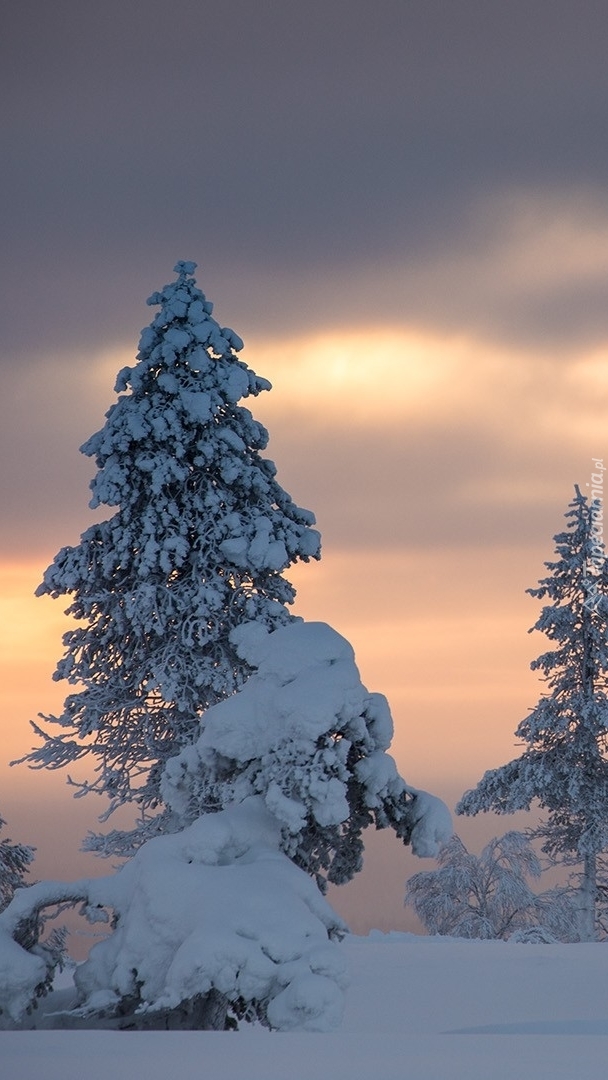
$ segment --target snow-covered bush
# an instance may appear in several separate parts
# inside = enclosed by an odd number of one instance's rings
[[[468,938],[515,940],[573,940],[576,936],[576,914],[564,889],[551,889],[539,895],[533,891],[529,879],[536,880],[541,876],[541,863],[525,833],[512,831],[490,841],[478,856],[468,852],[461,839],[455,834],[440,852],[437,869],[417,873],[407,881],[405,901],[414,909],[429,933]]]
[[[65,902],[82,904],[91,921],[112,917],[113,930],[91,950],[88,960],[76,970],[79,1005],[61,1020],[62,1025],[118,1027],[224,1027],[228,1017],[255,1019],[276,1029],[327,1030],[339,1022],[346,979],[341,954],[334,940],[347,929],[320,894],[314,882],[279,850],[279,825],[257,797],[231,809],[201,818],[180,833],[149,840],[115,875],[65,884],[48,881],[20,891],[0,918],[0,1009],[16,1023],[35,998],[48,974],[48,964],[36,945],[18,944],[19,928],[50,904]]]
[[[528,592],[538,599],[548,599],[533,629],[544,632],[555,646],[530,664],[543,675],[548,691],[516,730],[516,737],[527,745],[521,757],[486,773],[474,790],[466,792],[457,807],[457,813],[473,815],[488,809],[503,814],[529,808],[535,800],[549,814],[535,831],[546,854],[569,865],[583,865],[578,880],[579,935],[582,941],[597,937],[600,897],[599,858],[608,848],[608,568],[596,522],[601,511],[601,503],[590,503],[577,487],[567,515],[568,529],[555,537],[557,561],[544,564],[551,573]]]
[[[206,713],[204,729],[196,742],[167,762],[161,783],[162,796],[180,822],[190,821],[202,814],[239,803],[257,794],[281,825],[283,850],[323,886],[325,878],[337,884],[348,880],[360,869],[363,849],[362,832],[368,825],[389,826],[420,855],[433,855],[451,833],[451,821],[443,802],[407,786],[388,751],[394,728],[386,699],[381,694],[370,694],[362,684],[350,644],[326,624],[298,621],[269,633],[260,623],[243,624],[230,637],[238,654],[253,672],[239,693],[213,707]]]
[[[233,631],[233,644],[253,672],[240,691],[208,710],[201,738],[167,763],[161,785],[169,809],[166,820],[176,831],[146,841],[115,876],[66,884],[43,883],[19,892],[0,919],[0,1007],[16,1020],[47,982],[53,959],[41,953],[34,933],[29,944],[22,939],[21,927],[34,927],[48,905],[80,902],[91,919],[112,915],[113,933],[96,945],[76,975],[80,1004],[65,1022],[108,1026],[223,1027],[227,1016],[255,1018],[280,1030],[328,1028],[339,1018],[344,974],[332,938],[347,929],[325,901],[316,884],[347,879],[360,867],[363,828],[390,826],[421,855],[434,855],[452,831],[449,814],[439,799],[407,786],[387,751],[393,732],[388,703],[362,686],[350,645],[327,625],[296,621],[271,632],[255,621]]]
[[[558,939],[549,931],[543,927],[538,925],[531,925],[529,927],[515,931],[508,939],[511,943],[530,944],[554,944],[558,943]]]
[[[64,636],[65,652],[54,677],[82,687],[66,698],[63,711],[46,730],[34,725],[43,743],[24,759],[37,767],[59,768],[87,758],[93,767],[79,792],[96,791],[110,799],[110,810],[132,800],[145,812],[159,807],[159,781],[164,761],[198,736],[203,711],[238,690],[251,671],[230,642],[230,632],[244,621],[255,620],[269,629],[289,622],[295,591],[282,573],[292,562],[319,557],[320,541],[312,512],[297,507],[275,479],[275,464],[262,456],[269,434],[239,402],[271,388],[235,355],[244,345],[233,331],[221,327],[211,316],[212,306],[194,283],[195,263],[179,262],[177,280],[149,298],[161,310],[142,334],[136,364],[117,375],[118,401],[109,409],[105,426],[85,443],[81,452],[95,459],[99,471],[92,482],[92,505],[118,507],[112,518],[90,527],[75,547],[63,547],[45,574],[37,594],[72,597],[68,612],[82,623]]]

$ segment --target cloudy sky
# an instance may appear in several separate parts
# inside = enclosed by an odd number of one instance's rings
[[[61,603],[31,598],[42,572],[63,543],[75,543],[86,524],[90,465],[77,451],[112,403],[115,372],[133,357],[140,329],[152,318],[144,299],[170,279],[177,258],[198,261],[198,283],[214,302],[217,318],[245,338],[244,360],[275,386],[254,411],[269,428],[280,480],[298,502],[315,510],[324,539],[323,561],[296,571],[299,614],[329,622],[352,640],[365,683],[391,700],[396,727],[395,754],[407,780],[453,800],[483,772],[515,754],[513,729],[541,692],[527,665],[542,649],[542,639],[526,635],[538,609],[524,591],[541,576],[575,484],[589,482],[592,457],[605,457],[608,377],[608,24],[605,5],[594,0],[306,0],[172,0],[105,0],[104,5],[78,0],[21,0],[4,10],[0,52],[2,118],[0,352],[2,369],[0,483],[1,712],[6,761],[31,745],[27,719],[59,707],[66,690],[50,679],[61,650]],[[0,810],[14,836],[38,843],[43,873],[72,872],[71,852],[101,807],[73,803],[62,776],[1,768]],[[60,852],[47,822],[62,823]]]

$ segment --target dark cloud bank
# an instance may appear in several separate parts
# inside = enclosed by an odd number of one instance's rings
[[[145,295],[166,280],[177,257],[198,259],[204,286],[242,331],[306,326],[312,318],[357,321],[367,302],[348,286],[353,270],[407,265],[485,244],[485,230],[476,219],[477,200],[512,187],[566,192],[586,186],[607,210],[608,145],[604,139],[608,85],[603,4],[544,1],[488,4],[482,0],[404,2],[400,0],[313,0],[305,4],[281,0],[189,0],[86,4],[73,0],[23,0],[4,11],[0,61],[4,148],[0,203],[3,220],[1,320],[5,363],[46,351],[132,338]],[[373,298],[377,318],[416,316],[419,299],[395,287]],[[570,299],[569,325],[587,320],[590,302],[597,333],[608,330],[608,318],[588,295]],[[539,332],[564,306],[548,297],[541,314],[523,319]],[[449,316],[455,324],[476,319],[466,305]],[[449,306],[447,291],[432,296],[436,307]],[[504,323],[517,324],[517,311],[502,311]]]
[[[11,551],[40,543],[36,520],[45,522],[44,547],[77,540],[76,521],[85,523],[87,463],[78,459],[77,445],[99,426],[112,399],[111,384],[101,400],[88,383],[91,356],[118,343],[136,345],[138,329],[151,319],[143,299],[168,280],[177,257],[198,260],[200,284],[216,303],[217,316],[244,336],[313,331],[320,326],[410,321],[530,347],[597,342],[608,336],[607,273],[600,268],[587,279],[535,283],[501,278],[501,254],[510,241],[509,198],[520,190],[532,199],[531,230],[543,207],[572,199],[594,220],[608,221],[608,144],[605,138],[608,78],[605,54],[605,5],[593,2],[446,0],[308,0],[210,0],[84,3],[74,0],[22,0],[6,7],[0,39],[0,84],[2,107],[0,358],[3,374],[2,458],[5,541]],[[425,435],[356,439],[337,454],[326,436],[313,449],[295,434],[285,443],[286,483],[299,501],[334,512],[325,534],[338,545],[389,533],[399,543],[427,542],[444,528],[447,513],[454,543],[476,532],[481,541],[520,536],[524,515],[532,525],[543,508],[497,506],[492,519],[467,506],[450,476],[474,484],[480,463],[495,455],[497,476],[519,468],[481,432],[428,432],[437,449],[425,453]],[[420,510],[400,504],[392,525],[381,522],[390,511],[391,486],[407,477],[409,494],[420,492]],[[368,492],[368,518],[361,522],[360,491]]]

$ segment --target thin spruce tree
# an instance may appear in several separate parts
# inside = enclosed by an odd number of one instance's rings
[[[16,889],[26,886],[25,876],[29,871],[30,865],[34,858],[35,849],[27,845],[16,843],[8,838],[2,838],[0,842],[0,912],[10,903]],[[0,816],[0,830],[4,827],[5,823],[4,819]]]
[[[94,791],[110,799],[104,819],[122,804],[135,803],[141,812],[142,827],[118,843],[118,852],[132,850],[131,840],[158,830],[159,784],[165,762],[198,736],[206,710],[240,689],[252,670],[232,645],[230,633],[243,622],[259,622],[269,631],[290,622],[295,590],[282,574],[290,564],[320,557],[320,539],[312,513],[297,506],[276,480],[274,463],[262,456],[269,434],[241,402],[272,388],[236,357],[243,344],[237,335],[212,319],[212,306],[192,277],[197,264],[183,261],[176,264],[177,279],[147,301],[161,310],[141,335],[136,364],[119,372],[115,389],[120,396],[107,412],[105,426],[83,445],[82,452],[96,461],[98,471],[92,482],[91,507],[117,507],[113,516],[88,528],[76,546],[62,548],[45,574],[36,594],[71,597],[67,612],[80,623],[64,636],[65,653],[53,677],[74,686],[59,716],[42,716],[48,726],[33,725],[42,742],[24,760],[34,767],[62,768],[87,759],[93,767],[88,778],[73,782],[81,795]]]
[[[471,815],[490,810],[505,814],[529,808],[535,801],[548,815],[531,834],[542,841],[542,850],[553,859],[579,868],[578,883],[579,935],[582,940],[595,940],[600,895],[598,873],[602,855],[608,848],[608,574],[600,534],[601,504],[598,498],[589,501],[578,489],[566,515],[568,527],[555,537],[557,560],[545,564],[549,572],[529,594],[547,602],[533,628],[544,633],[555,646],[532,662],[531,669],[540,671],[548,689],[515,732],[525,745],[524,754],[504,766],[488,771],[474,790],[468,791],[457,806],[457,813]]]

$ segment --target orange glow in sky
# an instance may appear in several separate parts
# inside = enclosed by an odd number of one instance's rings
[[[311,334],[247,340],[242,360],[273,382],[273,391],[246,403],[270,431],[269,455],[279,466],[279,480],[298,502],[315,511],[324,541],[322,563],[296,566],[285,575],[297,585],[296,615],[329,623],[350,640],[366,687],[388,697],[395,724],[393,753],[406,781],[443,797],[450,805],[488,769],[518,754],[513,731],[543,690],[528,664],[543,650],[542,639],[526,634],[539,609],[524,592],[541,577],[576,481],[584,488],[591,458],[603,455],[604,420],[603,397],[608,385],[608,346],[575,347],[555,361],[550,353],[424,325],[369,325],[347,328],[318,328]],[[69,622],[63,614],[68,601],[32,596],[58,545],[74,542],[92,518],[86,484],[93,467],[78,455],[78,444],[104,420],[117,370],[132,360],[133,348],[122,347],[99,353],[76,387],[82,408],[68,410],[54,389],[56,359],[38,373],[39,408],[52,401],[55,428],[76,427],[65,473],[56,470],[51,481],[63,503],[49,515],[47,533],[43,512],[23,531],[25,549],[5,561],[0,574],[0,704],[5,763],[28,752],[33,736],[27,721],[60,710],[68,688],[51,680]],[[3,766],[1,812],[10,825],[10,834],[39,846],[38,874],[56,872],[56,829],[59,822],[65,874],[102,873],[99,863],[78,853],[79,842],[105,808],[97,798],[73,799],[64,774]],[[486,838],[513,825],[483,819],[456,822],[460,835]],[[75,780],[84,780],[84,764],[77,762]],[[379,857],[374,839],[369,864]],[[43,492],[52,509],[53,489]]]
[[[588,441],[593,433],[598,384],[607,370],[600,354],[578,360],[561,371],[562,388],[544,393],[544,362],[468,340],[410,328],[364,329],[247,345],[242,357],[256,370],[272,379],[275,389],[252,402],[251,409],[270,427],[270,453],[279,465],[279,478],[296,499],[316,510],[323,536],[328,518],[338,536],[325,542],[321,564],[296,567],[286,574],[298,585],[297,613],[331,623],[351,640],[366,682],[389,697],[397,719],[396,748],[408,776],[408,757],[430,777],[458,776],[465,765],[468,774],[481,767],[492,746],[503,747],[518,720],[521,695],[530,685],[526,667],[534,654],[526,631],[537,615],[523,591],[542,573],[542,560],[552,554],[551,532],[534,545],[480,542],[453,537],[460,519],[473,515],[475,502],[491,523],[494,507],[555,490],[561,495],[552,524],[557,532],[571,489],[560,469],[540,476],[533,466],[547,456],[543,427],[561,420],[575,392],[580,397]],[[34,590],[55,550],[1,569],[3,681],[5,742],[10,754],[22,752],[30,737],[26,719],[59,706],[67,688],[50,680],[61,651],[61,633],[70,625],[61,612],[68,603],[33,597]],[[397,535],[390,526],[397,516],[414,523],[454,469],[445,449],[445,433],[472,424],[496,437],[472,476],[454,475],[459,499],[440,504],[431,545]],[[371,434],[370,455],[378,454],[377,483],[388,483],[386,519],[376,521],[369,509],[374,493],[373,474],[362,482],[356,457],[362,431]],[[418,438],[433,432],[432,460],[408,461],[409,474],[401,473],[390,452],[383,456],[389,432],[396,446],[414,429]],[[109,405],[115,371],[130,358],[121,350],[102,355],[91,376],[98,395]],[[334,487],[348,505],[356,525],[368,527],[364,537],[340,538],[340,521],[332,522]],[[307,458],[320,458],[327,489],[316,493],[307,475]],[[441,752],[426,753],[426,741],[432,728],[442,732],[439,744],[450,748],[443,762]],[[574,480],[587,465],[584,449],[578,445],[571,461]],[[468,726],[481,709],[495,718],[474,722],[485,730],[467,737]],[[510,461],[514,437],[526,445],[522,460]],[[69,524],[62,542],[76,543],[79,529]],[[87,524],[87,489],[82,485],[82,528]],[[337,454],[346,454],[347,469],[338,474]],[[497,711],[507,725],[507,736],[496,719]],[[305,479],[311,488],[302,495],[300,480]],[[489,482],[493,463],[499,466]]]
[[[591,456],[602,455],[602,417],[598,399],[606,384],[606,353],[599,348],[564,359],[548,381],[549,358],[411,327],[346,331],[248,344],[242,358],[274,383],[274,390],[247,404],[270,431],[269,455],[278,463],[280,481],[299,503],[315,510],[324,539],[323,560],[286,572],[299,591],[294,612],[308,619],[329,622],[352,643],[365,685],[388,696],[395,722],[394,755],[407,782],[442,796],[450,805],[486,771],[518,754],[513,731],[543,690],[528,664],[544,648],[540,636],[527,636],[539,610],[524,590],[535,585],[553,551],[552,535],[560,530],[575,480],[584,485]],[[33,742],[28,720],[60,709],[68,688],[51,680],[62,650],[61,635],[71,625],[62,613],[67,602],[32,595],[56,547],[45,549],[43,521],[34,552],[5,563],[0,573],[1,659],[0,703],[5,762],[28,751]],[[101,863],[78,854],[79,842],[105,807],[93,797],[74,801],[64,775],[2,765],[2,811],[11,835],[39,846],[38,874],[59,873],[49,818],[57,823],[64,841],[60,862],[65,874],[103,873]],[[114,374],[131,356],[123,349],[101,355],[89,375],[88,409],[102,415],[111,402]],[[81,510],[61,524],[59,543],[74,543],[90,519],[86,481],[78,474]],[[512,824],[457,821],[461,835],[488,837]],[[78,762],[73,778],[82,779],[85,766]],[[379,850],[374,839],[370,867]],[[576,419],[567,422],[575,401]]]

